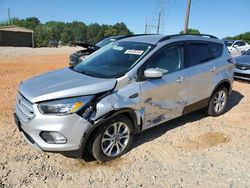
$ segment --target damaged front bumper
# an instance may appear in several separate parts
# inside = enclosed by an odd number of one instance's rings
[[[82,144],[83,136],[92,124],[77,114],[73,114],[65,116],[48,115],[44,115],[40,113],[36,105],[33,106],[35,117],[31,120],[27,122],[22,121],[22,115],[20,110],[16,109],[16,113],[14,115],[15,121],[19,129],[23,134],[26,140],[34,147],[44,151],[53,152],[59,152],[57,153],[68,151],[72,151],[79,150]],[[53,144],[53,137],[56,141],[56,136],[58,136],[59,142],[55,141]]]

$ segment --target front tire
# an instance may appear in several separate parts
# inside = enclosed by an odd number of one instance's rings
[[[225,113],[226,107],[228,103],[228,91],[226,87],[222,86],[220,86],[213,94],[210,100],[209,105],[207,109],[207,114],[214,117],[221,115],[224,113]]]
[[[128,117],[123,115],[120,115],[115,117],[105,124],[100,126],[97,130],[93,135],[88,145],[88,149],[92,156],[96,159],[100,161],[107,161],[112,160],[119,157],[125,153],[129,151],[132,146],[134,136],[133,134],[134,130],[132,122]]]

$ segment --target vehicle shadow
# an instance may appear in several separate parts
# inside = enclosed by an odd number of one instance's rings
[[[177,128],[186,124],[187,123],[198,121],[208,116],[201,110],[199,111],[193,112],[185,115],[181,117],[174,119],[162,124],[144,131],[136,135],[135,136],[133,148],[135,148],[147,142],[149,142],[163,135],[168,131]],[[244,97],[240,92],[233,90],[229,98],[229,102],[226,111],[227,112],[234,108],[242,99]]]
[[[240,79],[234,78],[235,79],[233,80],[241,83],[250,84],[250,81]]]
[[[228,105],[225,113],[226,113],[232,109],[239,104],[239,102],[244,98],[244,94],[243,96],[240,92],[233,90],[229,98]]]

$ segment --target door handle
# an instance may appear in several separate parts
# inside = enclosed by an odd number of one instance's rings
[[[212,72],[214,72],[216,69],[215,65],[214,67],[209,70]]]
[[[179,79],[176,80],[176,82],[181,83],[184,79],[185,78],[181,76],[177,78]]]
[[[128,97],[131,99],[138,97],[139,95],[140,94],[136,93],[130,96]]]

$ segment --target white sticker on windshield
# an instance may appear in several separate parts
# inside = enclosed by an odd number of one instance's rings
[[[122,51],[123,49],[123,47],[115,45],[111,48],[114,50]]]
[[[128,54],[137,55],[142,55],[144,51],[142,50],[133,50],[129,49],[131,50],[126,50],[124,54]]]

